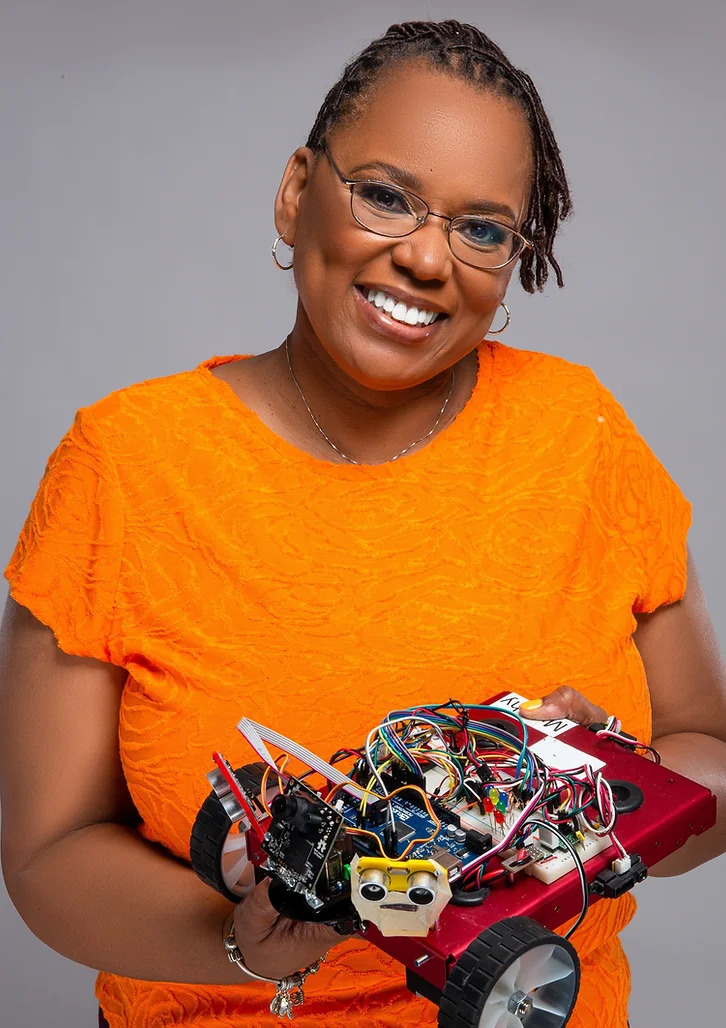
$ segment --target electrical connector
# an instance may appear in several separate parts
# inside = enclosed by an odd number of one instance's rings
[[[627,855],[625,857],[614,859],[611,865],[612,871],[617,874],[622,874],[630,870],[632,865],[631,856]]]
[[[559,849],[562,844],[559,837],[555,831],[540,825],[537,833],[541,846],[548,850],[553,851]]]
[[[606,898],[616,899],[631,889],[634,885],[644,880],[648,874],[648,869],[637,854],[633,854],[625,858],[620,858],[613,862],[613,867],[620,865],[624,866],[626,860],[630,862],[630,866],[625,870],[621,872],[606,869],[600,872],[590,884],[590,891]]]

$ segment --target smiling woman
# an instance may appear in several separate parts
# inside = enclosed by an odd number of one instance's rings
[[[400,53],[389,47],[385,63],[375,45],[344,73],[345,89],[331,90],[307,142],[290,157],[278,192],[275,213],[279,236],[294,248],[293,272],[299,296],[298,317],[285,347],[215,371],[275,432],[308,453],[359,463],[385,463],[445,430],[470,398],[476,374],[472,344],[488,334],[518,260],[522,282],[530,290],[546,281],[548,261],[561,274],[552,254],[555,226],[570,204],[564,173],[545,115],[513,68],[508,78],[496,62],[490,69],[481,55],[473,73],[458,42],[465,27],[444,50],[449,64],[434,64],[424,48],[442,28],[423,25],[408,42],[393,29],[387,42],[399,38]],[[325,434],[318,428],[305,407],[324,413]],[[451,393],[447,409],[430,433],[443,398]],[[288,352],[302,397],[290,377]]]
[[[188,371],[124,388],[81,410],[52,456],[9,565],[0,711],[4,870],[10,896],[31,929],[58,952],[101,970],[96,991],[109,1028],[271,1026],[269,982],[327,960],[305,985],[306,1024],[372,1027],[433,1025],[436,1008],[406,991],[401,968],[359,937],[341,941],[331,928],[279,919],[261,882],[236,906],[197,880],[189,865],[191,828],[206,794],[211,749],[226,741],[241,715],[273,725],[321,755],[355,744],[390,710],[449,695],[474,703],[505,689],[533,699],[552,693],[571,719],[611,711],[638,740],[650,742],[653,721],[668,734],[673,760],[708,778],[692,757],[698,749],[717,767],[726,735],[724,692],[696,582],[686,590],[690,505],[614,399],[585,366],[489,341],[514,271],[529,292],[542,287],[550,269],[563,281],[553,250],[558,224],[570,211],[569,189],[556,142],[533,83],[478,28],[450,21],[396,24],[352,61],[326,98],[307,141],[288,159],[275,201],[275,262],[292,271],[300,300],[286,340],[258,356],[214,356]],[[626,1028],[630,972],[617,935],[635,913],[628,895],[593,907],[573,936],[583,974],[570,1028]],[[657,657],[669,640],[705,671],[686,686],[707,693],[708,723],[682,720],[688,705]],[[721,835],[714,837],[678,871],[726,848]],[[220,934],[236,948],[250,975],[228,960]],[[278,259],[281,239],[293,249],[289,265]]]

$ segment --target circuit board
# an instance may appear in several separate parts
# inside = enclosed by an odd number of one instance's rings
[[[296,779],[292,779],[285,793],[274,798],[272,809],[277,815],[272,821],[263,841],[263,848],[269,856],[268,867],[274,869],[277,876],[290,888],[303,892],[311,892],[324,868],[343,826],[343,819],[340,813],[324,802],[318,795]]]
[[[415,803],[399,795],[391,800],[395,824],[398,855],[406,848],[412,839],[420,838],[428,841],[416,844],[407,856],[418,859],[432,859],[443,865],[449,873],[449,880],[454,881],[474,863],[491,843],[491,837],[488,844],[485,834],[475,831],[473,838],[478,843],[475,850],[470,849],[467,840],[468,829],[463,826],[458,815],[450,813],[448,823],[443,823],[433,838],[429,839],[436,827],[429,814]],[[371,817],[365,821],[365,828],[380,840],[381,848],[372,839],[363,835],[356,836],[356,849],[364,854],[377,855],[386,847],[386,819],[377,824]],[[346,825],[352,828],[360,826],[358,804],[347,796],[342,800],[341,809]],[[388,804],[382,808],[387,815]]]
[[[397,795],[391,801],[396,829],[396,855],[400,855],[413,838],[429,840],[417,844],[407,853],[410,858],[435,860],[447,870],[450,882],[456,882],[471,866],[481,862],[481,856],[487,849],[501,841],[510,831],[514,820],[521,816],[520,807],[508,808],[502,797],[498,808],[490,802],[487,810],[483,805],[459,804],[449,810],[439,807],[436,812],[445,820],[433,838],[429,839],[436,827],[428,813],[413,801]],[[523,871],[549,885],[574,868],[574,858],[556,842],[545,844],[540,841],[536,831],[526,845],[528,859],[521,861],[513,849],[501,853],[501,866],[514,871]],[[365,829],[380,840],[381,847],[369,836],[357,835],[355,847],[360,853],[379,855],[382,847],[391,857],[390,834],[386,837],[386,825],[389,821],[387,804],[381,804],[378,824],[375,817],[365,819]],[[608,836],[599,837],[589,833],[585,839],[579,840],[573,835],[569,839],[584,864],[612,844]],[[356,828],[362,826],[357,803],[347,797],[338,806],[347,827]]]

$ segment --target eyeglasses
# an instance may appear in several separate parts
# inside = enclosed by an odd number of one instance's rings
[[[338,178],[350,191],[351,211],[356,222],[364,228],[377,234],[390,237],[403,237],[412,233],[424,224],[429,216],[440,218],[447,222],[447,237],[452,253],[462,262],[479,269],[498,270],[508,265],[533,245],[516,231],[491,219],[469,215],[450,218],[432,211],[423,199],[408,190],[378,180],[354,180],[346,178],[339,169],[325,143],[322,148]]]

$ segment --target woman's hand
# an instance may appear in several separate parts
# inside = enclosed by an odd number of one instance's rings
[[[268,895],[270,879],[266,877],[235,907],[234,926],[235,938],[245,964],[255,973],[265,977],[280,979],[303,969],[327,953],[331,947],[342,941],[341,935],[328,925],[294,921],[280,915],[271,905]]]
[[[570,686],[560,686],[547,696],[539,700],[522,702],[520,706],[520,714],[528,719],[541,721],[559,718],[565,718],[584,726],[588,726],[594,723],[606,722],[608,718],[606,711],[594,704],[579,692]]]

